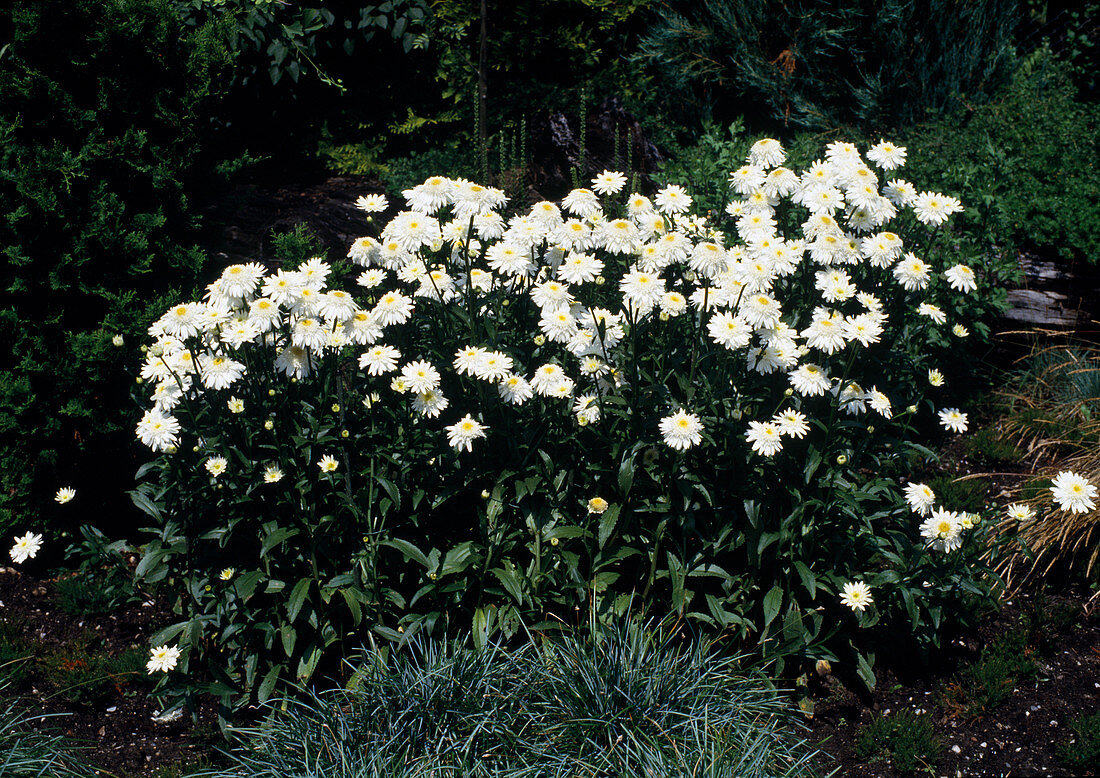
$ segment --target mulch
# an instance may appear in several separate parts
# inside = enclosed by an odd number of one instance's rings
[[[145,677],[119,677],[106,685],[97,699],[73,703],[71,691],[57,682],[60,674],[47,672],[46,663],[51,662],[73,668],[82,667],[94,652],[116,657],[131,649],[148,656],[148,639],[170,621],[167,603],[149,599],[98,616],[73,616],[58,607],[53,582],[9,568],[0,568],[0,616],[8,642],[20,641],[21,654],[28,657],[18,680],[3,690],[4,699],[18,698],[30,713],[50,714],[43,724],[65,735],[92,765],[103,768],[103,775],[130,778],[151,775],[166,765],[194,763],[213,754],[212,744],[219,738],[213,704],[200,708],[198,724],[186,716],[171,722],[153,721],[162,712],[156,700],[149,695],[150,683]]]
[[[983,647],[1009,631],[1019,629],[1021,610],[1034,605],[1031,594],[1020,595],[1005,602],[997,616],[981,626],[976,635],[966,635],[953,642],[933,668],[914,673],[912,668],[876,667],[879,677],[874,694],[860,697],[832,676],[819,683],[813,719],[809,722],[810,736],[835,761],[821,760],[822,768],[837,767],[844,778],[892,778],[901,774],[884,758],[867,762],[856,757],[856,741],[874,717],[904,711],[930,716],[942,750],[927,774],[947,778],[979,776],[1075,776],[1083,774],[1062,764],[1057,755],[1057,747],[1074,736],[1067,724],[1100,708],[1100,608],[1089,606],[1089,591],[1044,595],[1042,607],[1069,615],[1068,621],[1043,635],[1044,646],[1034,655],[1039,668],[1036,679],[1015,686],[1008,700],[992,710],[971,717],[945,703],[944,692],[967,664],[977,660]]]

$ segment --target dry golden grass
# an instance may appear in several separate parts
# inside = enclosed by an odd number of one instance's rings
[[[1100,349],[1076,344],[1038,348],[1025,362],[1026,367],[1012,387],[1002,394],[1010,413],[1002,428],[1004,436],[1018,446],[1035,475],[1014,489],[1013,501],[1031,506],[1036,518],[1024,523],[1006,517],[997,525],[994,535],[1001,548],[1014,547],[999,558],[996,567],[1010,592],[1027,582],[1055,572],[1080,571],[1091,579],[1100,569],[1100,507],[1080,515],[1058,510],[1052,501],[1048,482],[1059,472],[1069,470],[1086,478],[1095,485],[1100,485]]]

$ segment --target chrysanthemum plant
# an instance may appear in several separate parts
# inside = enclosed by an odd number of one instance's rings
[[[239,703],[328,670],[374,634],[395,640],[413,631],[473,630],[477,638],[575,622],[580,611],[618,616],[631,607],[676,614],[772,656],[850,660],[873,683],[864,634],[880,620],[926,643],[978,587],[968,564],[978,517],[953,513],[921,484],[901,485],[914,454],[912,419],[933,414],[938,344],[962,342],[967,297],[982,294],[981,268],[934,266],[921,249],[961,205],[887,175],[904,162],[904,150],[880,143],[863,158],[851,144],[835,143],[805,172],[787,170],[779,143],[764,139],[732,178],[728,225],[692,214],[689,193],[672,185],[649,197],[623,192],[625,176],[609,171],[564,198],[508,217],[503,192],[466,181],[433,178],[405,193],[408,205],[375,236],[356,240],[347,257],[363,271],[313,258],[297,266],[233,265],[210,286],[206,301],[176,305],[155,324],[142,377],[154,391],[137,435],[157,453],[134,500],[158,521],[138,573],[176,586],[181,621],[154,638],[154,645],[178,644],[182,654],[165,688],[206,688]],[[963,430],[966,416],[951,408],[943,424]],[[376,195],[359,201],[365,211],[382,211],[385,201]]]

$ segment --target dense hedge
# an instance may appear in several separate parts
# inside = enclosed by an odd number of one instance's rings
[[[6,352],[0,368],[0,531],[36,526],[56,487],[72,484],[92,504],[114,505],[135,471],[127,461],[133,435],[127,370],[137,339],[163,295],[192,287],[206,259],[188,246],[196,226],[188,195],[211,167],[202,141],[221,75],[232,62],[214,27],[185,35],[170,3],[164,0],[23,0],[1,19],[10,30],[0,63],[0,252],[0,336]],[[112,345],[115,334],[126,334],[126,346]]]

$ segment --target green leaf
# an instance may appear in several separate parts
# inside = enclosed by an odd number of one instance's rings
[[[163,521],[163,517],[159,508],[142,490],[133,490],[128,493],[133,503],[139,510],[153,518],[159,522]]]
[[[300,530],[296,528],[281,527],[274,530],[266,536],[263,542],[261,550],[261,556],[266,556],[269,551],[286,540],[299,534]]]
[[[684,588],[685,573],[684,568],[679,558],[670,551],[667,554],[669,570],[672,586],[672,602],[675,608],[677,614],[682,614],[685,607]]]
[[[617,523],[619,517],[620,509],[619,505],[612,505],[603,513],[600,519],[598,535],[598,546],[602,549],[613,532]]]
[[[158,565],[168,553],[167,549],[163,548],[156,548],[146,553],[137,566],[134,574],[137,579],[147,579],[154,581],[162,579],[167,574],[167,569],[161,570],[155,570]]]
[[[310,586],[313,581],[312,577],[303,577],[294,587],[289,598],[287,608],[288,617],[290,621],[294,621],[297,617],[309,592]]]
[[[297,633],[293,626],[289,624],[285,624],[279,629],[282,646],[288,659],[292,657],[294,647],[297,637]]]
[[[263,576],[263,571],[251,571],[241,575],[234,583],[234,588],[237,593],[242,599],[247,601],[252,595]]]
[[[782,629],[782,633],[785,640],[789,642],[796,642],[805,645],[805,630],[801,615],[801,611],[797,604],[792,602],[785,616]]]
[[[783,598],[783,591],[781,587],[776,584],[768,593],[765,597],[763,602],[764,620],[764,629],[775,619],[780,609]]]
[[[315,670],[322,656],[322,651],[320,647],[314,647],[310,652],[299,661],[296,675],[299,681],[303,683],[307,682]]]
[[[469,567],[473,554],[472,549],[473,545],[473,541],[466,541],[451,549],[447,552],[443,560],[439,573],[440,577],[453,573],[460,573],[465,571]]]
[[[873,665],[875,657],[873,653],[866,657],[861,653],[857,655],[857,675],[864,683],[869,691],[875,690],[876,680],[873,669]]]
[[[473,638],[475,645],[479,650],[483,650],[487,644],[493,626],[495,611],[484,608],[478,608],[475,612],[473,617],[472,628]]]
[[[618,475],[618,484],[624,501],[630,491],[634,477],[634,452],[632,451],[626,454],[619,468]]]
[[[509,562],[505,568],[495,568],[491,571],[500,581],[505,588],[513,597],[520,606],[523,602],[522,586],[514,566]]]
[[[186,628],[189,623],[188,621],[183,621],[171,625],[161,630],[150,639],[150,645],[154,647],[159,647],[168,644]]]
[[[808,485],[818,469],[822,461],[822,457],[815,447],[810,446],[807,452],[805,469],[804,470],[804,483]]]
[[[262,705],[270,698],[278,681],[280,674],[285,668],[285,664],[278,664],[273,667],[267,672],[258,689],[258,702]]]
[[[415,560],[427,569],[431,569],[432,565],[427,556],[418,548],[408,541],[398,538],[390,538],[379,542],[380,545],[388,546],[396,549],[402,552],[407,559]]]
[[[817,579],[813,572],[808,568],[806,564],[800,561],[795,561],[794,565],[802,581],[803,585],[810,595],[811,599],[815,599],[817,586]]]
[[[356,593],[348,589],[342,588],[338,590],[343,597],[351,613],[354,625],[358,626],[362,620],[362,608]]]

